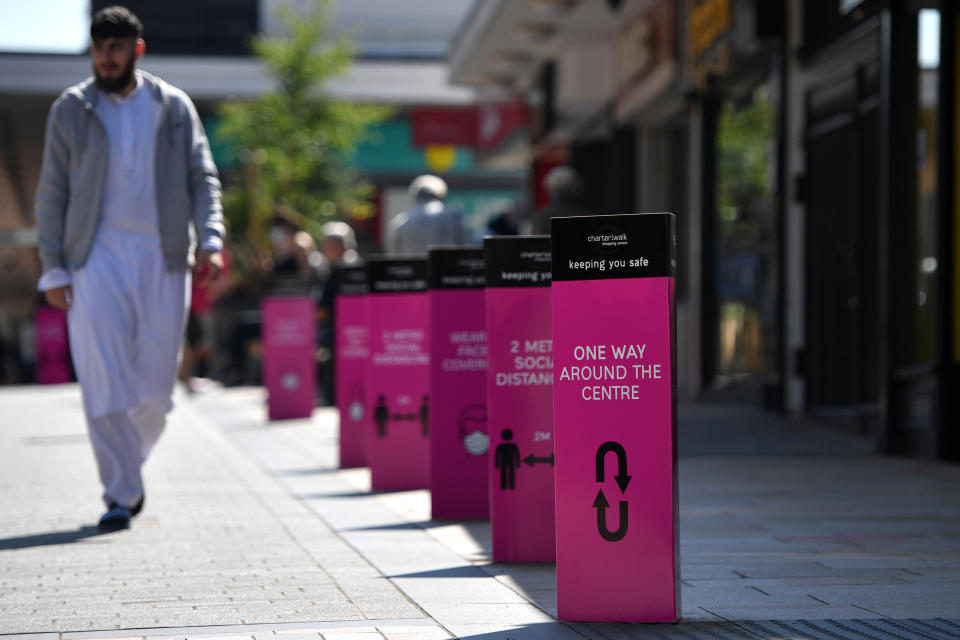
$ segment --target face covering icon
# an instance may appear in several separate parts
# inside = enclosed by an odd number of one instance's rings
[[[487,415],[485,405],[472,405],[465,408],[459,415],[459,434],[465,450],[471,455],[478,456],[486,454],[489,449],[489,438],[486,432]]]
[[[364,413],[363,404],[357,401],[350,403],[348,410],[349,416],[352,422],[361,422]]]
[[[363,393],[360,385],[354,385],[351,394],[351,398],[347,408],[348,415],[351,421],[355,423],[358,423],[362,421],[365,413],[363,401],[362,397]]]
[[[296,390],[300,385],[300,377],[295,373],[290,372],[285,374],[281,378],[281,384],[282,388],[288,391]]]

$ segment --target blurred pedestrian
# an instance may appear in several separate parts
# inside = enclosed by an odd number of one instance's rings
[[[317,250],[314,242],[310,236],[300,228],[294,218],[294,214],[288,209],[284,207],[279,207],[271,218],[269,236],[273,249],[270,265],[270,273],[274,275],[274,280],[281,280],[288,279],[292,282],[296,281],[308,288],[312,275],[309,257],[311,253]]]
[[[178,377],[184,388],[190,394],[209,389],[211,384],[210,379],[216,368],[215,360],[217,353],[216,325],[214,313],[215,302],[230,288],[229,277],[231,260],[228,248],[224,245],[223,254],[223,268],[216,278],[207,277],[208,265],[197,265],[193,271],[192,278],[191,297]]]
[[[582,196],[582,181],[575,171],[569,166],[562,165],[553,168],[545,175],[543,183],[549,198],[549,203],[544,207],[533,212],[527,233],[534,234],[550,234],[550,218],[583,215],[588,213],[579,202]]]
[[[343,267],[360,266],[362,261],[358,252],[355,234],[349,224],[339,221],[332,221],[323,225],[321,247],[330,269],[329,276],[320,289],[316,310],[318,345],[321,356],[318,363],[318,378],[322,404],[332,404],[334,400],[334,363],[335,353],[334,326],[336,291],[339,284],[339,272]]]
[[[145,50],[142,23],[127,8],[112,6],[95,13],[91,25],[93,77],[65,90],[52,106],[48,117],[36,206],[39,252],[44,269],[38,287],[53,306],[68,310],[70,343],[107,508],[98,525],[103,529],[125,528],[145,503],[141,467],[159,437],[170,409],[187,309],[194,256],[213,278],[222,268],[223,227],[218,176],[199,117],[190,99],[180,90],[136,67]]]
[[[458,245],[467,243],[467,238],[459,212],[446,207],[444,203],[447,193],[447,185],[441,178],[431,175],[422,175],[412,181],[409,192],[415,204],[409,210],[396,217],[391,224],[391,232],[388,236],[387,254],[425,254],[429,245]]]
[[[355,233],[348,223],[339,221],[331,221],[322,226],[322,244],[321,249],[332,269],[338,266],[351,266],[360,263],[360,257],[357,251],[357,245]]]
[[[488,221],[484,233],[485,236],[497,236],[516,235],[520,232],[519,227],[525,207],[525,201],[518,199],[512,202],[505,210],[492,216]]]

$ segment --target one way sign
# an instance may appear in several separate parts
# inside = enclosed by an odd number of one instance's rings
[[[675,622],[680,614],[676,513],[674,361],[674,280],[676,265],[674,218],[669,213],[614,216],[600,215],[552,219],[552,293],[558,617],[563,620],[590,622]]]

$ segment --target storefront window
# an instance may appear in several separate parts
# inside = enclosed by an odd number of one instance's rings
[[[776,370],[776,241],[774,182],[776,173],[775,112],[769,88],[765,86],[754,90],[745,100],[727,100],[721,109],[717,133],[717,269],[715,273],[719,307],[717,370],[720,383]]]

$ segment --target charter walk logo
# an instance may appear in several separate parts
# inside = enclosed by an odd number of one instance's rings
[[[592,234],[587,237],[587,243],[594,243],[604,247],[609,247],[628,246],[628,234],[624,233],[617,234]]]

